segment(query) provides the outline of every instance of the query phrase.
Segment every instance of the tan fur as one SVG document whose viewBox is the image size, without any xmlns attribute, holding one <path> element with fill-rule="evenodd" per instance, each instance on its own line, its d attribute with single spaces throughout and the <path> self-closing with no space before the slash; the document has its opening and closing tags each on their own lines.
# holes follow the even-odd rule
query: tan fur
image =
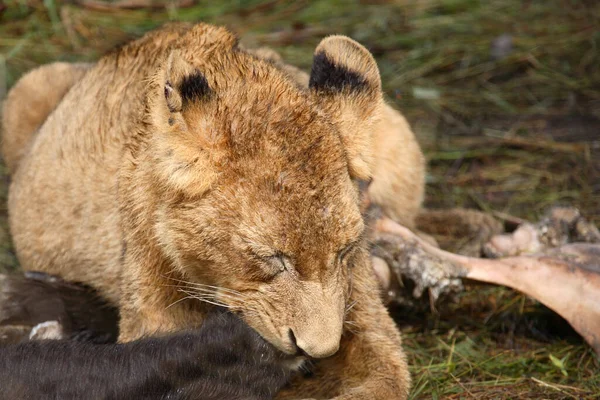
<svg viewBox="0 0 600 400">
<path fill-rule="evenodd" d="M 381 117 L 391 117 L 382 101 L 378 69 L 371 55 L 357 43 L 345 37 L 327 37 L 316 50 L 365 79 L 359 90 L 322 91 L 304 89 L 280 68 L 238 48 L 235 37 L 222 28 L 201 24 L 166 26 L 101 59 L 64 97 L 50 114 L 21 161 L 10 188 L 9 213 L 15 247 L 24 269 L 41 270 L 92 285 L 121 307 L 121 341 L 201 323 L 207 303 L 184 299 L 187 292 L 231 307 L 267 339 L 284 351 L 295 352 L 297 346 L 316 358 L 331 356 L 318 362 L 313 380 L 299 380 L 280 398 L 406 399 L 410 380 L 398 330 L 381 302 L 363 238 L 364 224 L 359 211 L 358 192 L 353 179 L 366 179 L 381 168 L 372 133 L 381 123 Z M 210 90 L 189 98 L 182 83 L 195 74 L 203 75 Z M 14 134 L 5 124 L 5 138 Z"/>
<path fill-rule="evenodd" d="M 50 113 L 62 99 L 66 93 L 85 73 L 89 68 L 90 64 L 73 64 L 61 62 L 56 62 L 33 70 L 22 77 L 11 89 L 3 105 L 2 120 L 3 130 L 10 133 L 2 135 L 2 152 L 6 166 L 11 174 L 15 172 L 19 161 L 26 152 L 32 137 Z"/>
<path fill-rule="evenodd" d="M 386 103 L 382 108 L 379 120 L 372 129 L 372 182 L 369 188 L 369 194 L 372 201 L 378 204 L 388 216 L 407 227 L 415 228 L 415 219 L 419 212 L 424 197 L 426 162 L 419 145 L 410 126 L 402 114 Z M 308 87 L 309 75 L 305 72 L 292 65 L 285 64 L 279 54 L 270 48 L 261 47 L 247 50 L 257 56 L 271 61 L 285 72 L 302 87 Z"/>
</svg>

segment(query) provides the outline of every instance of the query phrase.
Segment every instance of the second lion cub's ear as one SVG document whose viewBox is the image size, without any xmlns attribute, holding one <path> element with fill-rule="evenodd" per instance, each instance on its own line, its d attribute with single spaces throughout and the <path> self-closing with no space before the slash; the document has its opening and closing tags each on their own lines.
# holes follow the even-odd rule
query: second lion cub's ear
<svg viewBox="0 0 600 400">
<path fill-rule="evenodd" d="M 330 36 L 321 41 L 315 51 L 309 84 L 310 89 L 321 105 L 331 116 L 340 128 L 342 139 L 349 158 L 350 172 L 353 178 L 360 179 L 367 179 L 371 177 L 372 159 L 372 151 L 371 134 L 374 124 L 379 118 L 383 103 L 380 74 L 375 60 L 368 50 L 354 40 L 344 36 Z"/>
</svg>

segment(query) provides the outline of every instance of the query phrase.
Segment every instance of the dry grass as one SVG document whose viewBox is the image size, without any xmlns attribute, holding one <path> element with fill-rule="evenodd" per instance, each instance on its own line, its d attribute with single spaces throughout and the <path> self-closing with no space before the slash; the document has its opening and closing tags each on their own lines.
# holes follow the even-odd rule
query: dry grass
<svg viewBox="0 0 600 400">
<path fill-rule="evenodd" d="M 117 44 L 137 36 L 167 20 L 208 21 L 230 26 L 250 45 L 269 45 L 279 50 L 287 61 L 309 69 L 313 47 L 328 33 L 346 33 L 368 46 L 378 59 L 386 94 L 410 119 L 430 161 L 427 200 L 428 207 L 470 207 L 534 221 L 551 204 L 562 203 L 578 206 L 593 222 L 600 223 L 600 5 L 597 1 L 549 0 L 543 2 L 514 0 L 398 0 L 358 1 L 326 0 L 289 2 L 278 0 L 198 1 L 192 8 L 160 7 L 160 0 L 153 1 L 154 9 L 99 11 L 84 7 L 79 1 L 0 0 L 0 96 L 24 71 L 51 60 L 93 60 Z M 414 398 L 546 398 L 550 399 L 597 398 L 600 385 L 599 361 L 563 321 L 537 303 L 507 289 L 473 285 L 454 303 L 441 305 L 438 314 L 402 309 L 392 311 L 402 327 L 415 379 Z M 16 268 L 6 228 L 6 211 L 0 213 L 0 270 Z M 1 201 L 6 198 L 6 184 L 0 186 Z"/>
</svg>

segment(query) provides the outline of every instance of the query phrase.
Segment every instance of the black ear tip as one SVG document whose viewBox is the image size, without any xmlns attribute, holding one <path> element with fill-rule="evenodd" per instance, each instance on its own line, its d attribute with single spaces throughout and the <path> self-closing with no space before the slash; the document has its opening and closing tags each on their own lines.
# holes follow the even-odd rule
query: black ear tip
<svg viewBox="0 0 600 400">
<path fill-rule="evenodd" d="M 198 71 L 196 71 L 191 74 L 185 76 L 182 80 L 179 86 L 179 89 L 184 107 L 193 102 L 203 100 L 210 96 L 212 92 L 204 75 Z"/>
<path fill-rule="evenodd" d="M 367 89 L 369 85 L 366 78 L 361 74 L 351 70 L 345 66 L 334 62 L 332 58 L 328 56 L 326 52 L 323 50 L 315 54 L 311 71 L 309 83 L 309 87 L 318 91 L 335 92 L 339 92 L 344 90 L 355 91 L 361 91 Z"/>
</svg>

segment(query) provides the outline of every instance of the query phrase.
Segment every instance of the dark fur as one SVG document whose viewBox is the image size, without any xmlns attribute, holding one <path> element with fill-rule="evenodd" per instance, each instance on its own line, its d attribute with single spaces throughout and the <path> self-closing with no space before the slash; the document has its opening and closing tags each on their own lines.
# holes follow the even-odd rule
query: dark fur
<svg viewBox="0 0 600 400">
<path fill-rule="evenodd" d="M 58 277 L 39 272 L 27 272 L 24 274 L 0 275 L 0 330 L 5 332 L 12 327 L 21 327 L 30 329 L 38 324 L 48 321 L 58 321 L 62 327 L 65 336 L 74 339 L 99 343 L 113 343 L 117 340 L 119 315 L 117 309 L 109 304 L 97 294 L 95 290 L 83 284 L 67 282 Z M 28 330 L 23 329 L 23 335 L 15 335 L 9 340 L 8 336 L 0 339 L 0 343 L 24 341 L 29 337 Z"/>
<path fill-rule="evenodd" d="M 210 96 L 211 90 L 205 77 L 201 73 L 197 71 L 190 75 L 185 76 L 179 87 L 184 107 L 194 102 L 202 100 Z"/>
<path fill-rule="evenodd" d="M 309 83 L 309 87 L 318 90 L 328 92 L 341 92 L 342 90 L 357 91 L 361 91 L 368 88 L 368 83 L 361 74 L 351 71 L 347 68 L 341 65 L 337 65 L 329 58 L 325 52 L 320 52 L 314 56 Z"/>
<path fill-rule="evenodd" d="M 287 383 L 290 374 L 289 359 L 266 342 L 254 331 L 233 314 L 224 313 L 211 315 L 198 330 L 182 333 L 160 338 L 146 338 L 123 344 L 95 344 L 64 340 L 35 341 L 0 347 L 0 399 L 14 400 L 29 399 L 199 399 L 205 400 L 230 399 L 243 399 L 247 400 L 270 399 Z"/>
</svg>

